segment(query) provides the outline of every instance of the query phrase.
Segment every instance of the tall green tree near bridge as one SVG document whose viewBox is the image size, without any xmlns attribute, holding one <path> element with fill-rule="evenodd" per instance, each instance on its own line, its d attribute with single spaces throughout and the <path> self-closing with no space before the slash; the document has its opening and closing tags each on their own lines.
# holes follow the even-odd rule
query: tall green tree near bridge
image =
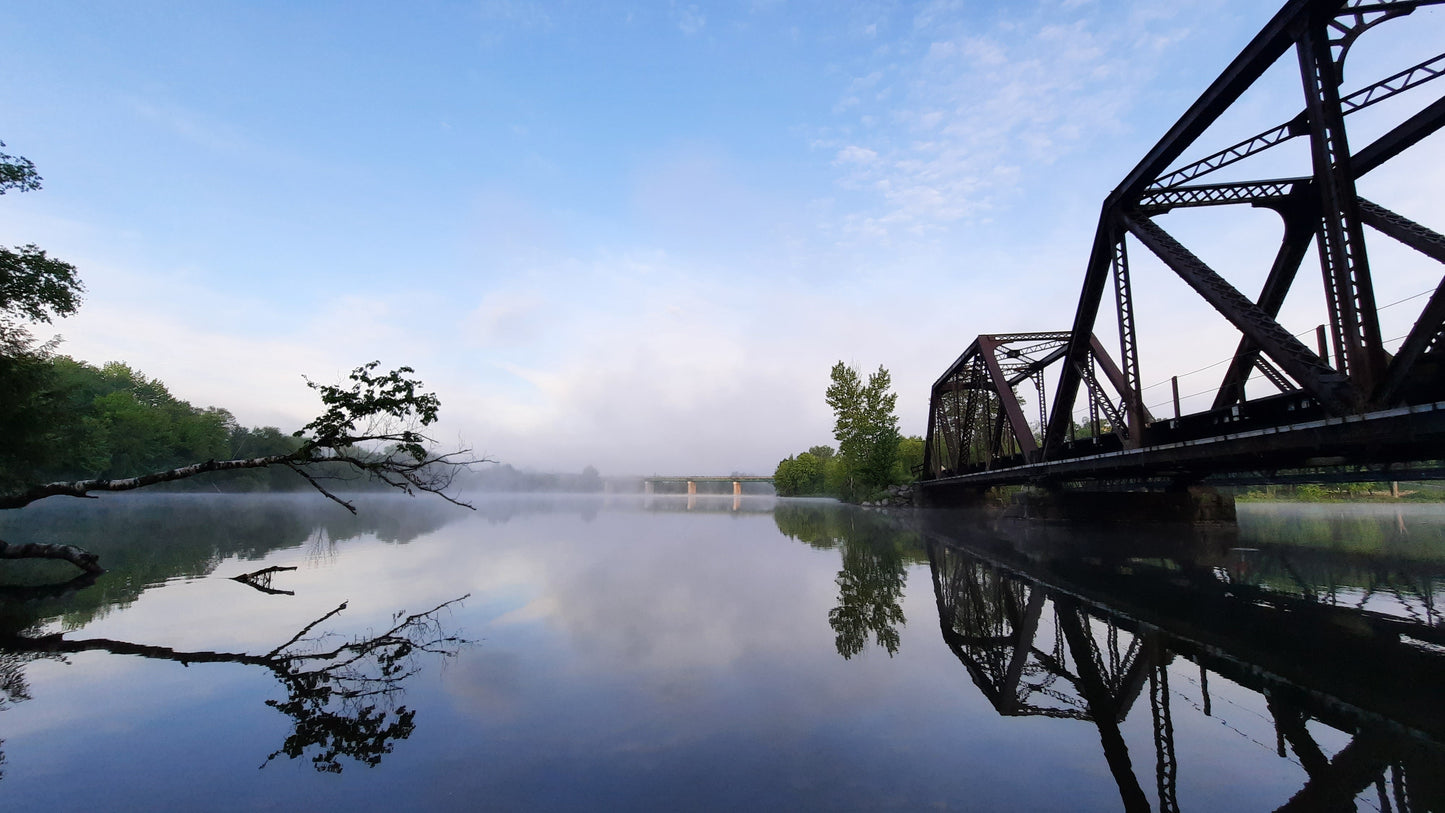
<svg viewBox="0 0 1445 813">
<path fill-rule="evenodd" d="M 858 369 L 839 362 L 832 367 L 826 398 L 835 415 L 834 435 L 839 444 L 838 455 L 842 467 L 844 498 L 851 500 L 865 499 L 891 484 L 894 478 L 894 464 L 899 448 L 900 436 L 895 412 L 896 394 L 890 392 L 891 378 L 887 369 L 881 366 L 863 382 Z"/>
</svg>

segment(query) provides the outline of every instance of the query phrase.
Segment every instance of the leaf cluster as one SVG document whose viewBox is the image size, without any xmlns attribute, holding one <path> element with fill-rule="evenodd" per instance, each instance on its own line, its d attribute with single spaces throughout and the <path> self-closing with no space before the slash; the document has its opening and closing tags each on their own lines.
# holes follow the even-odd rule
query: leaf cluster
<svg viewBox="0 0 1445 813">
<path fill-rule="evenodd" d="M 894 458 L 898 452 L 899 433 L 895 407 L 897 396 L 891 392 L 891 376 L 882 365 L 863 382 L 858 370 L 839 361 L 832 369 L 825 399 L 835 414 L 834 436 L 839 445 L 838 454 L 848 474 L 847 496 L 852 499 L 864 498 L 891 483 Z"/>
<path fill-rule="evenodd" d="M 0 196 L 13 189 L 21 192 L 37 190 L 41 188 L 41 178 L 32 161 L 25 157 L 10 155 L 0 151 Z M 4 142 L 0 140 L 0 148 L 5 146 Z"/>
</svg>

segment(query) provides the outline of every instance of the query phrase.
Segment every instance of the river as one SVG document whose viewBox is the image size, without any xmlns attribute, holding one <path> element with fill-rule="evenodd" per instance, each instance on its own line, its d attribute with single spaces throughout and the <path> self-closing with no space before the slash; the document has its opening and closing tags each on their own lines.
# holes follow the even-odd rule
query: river
<svg viewBox="0 0 1445 813">
<path fill-rule="evenodd" d="M 356 518 L 317 496 L 111 495 L 95 501 L 49 501 L 0 517 L 0 539 L 82 544 L 111 570 L 91 584 L 59 564 L 0 563 L 0 613 L 0 808 L 62 810 L 251 809 L 742 810 L 1108 810 L 1441 809 L 1445 796 L 1445 631 L 1437 599 L 1445 583 L 1445 510 L 1438 506 L 1241 505 L 1239 528 L 1061 528 L 944 511 L 880 514 L 824 501 L 697 497 L 517 496 L 479 498 L 475 513 L 427 499 L 368 498 Z"/>
</svg>

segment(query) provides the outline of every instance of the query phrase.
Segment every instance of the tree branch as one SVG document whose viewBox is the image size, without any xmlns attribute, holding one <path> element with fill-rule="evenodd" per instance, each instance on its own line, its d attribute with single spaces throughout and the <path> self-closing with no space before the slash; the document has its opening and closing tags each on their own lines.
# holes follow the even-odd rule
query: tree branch
<svg viewBox="0 0 1445 813">
<path fill-rule="evenodd" d="M 0 559 L 44 558 L 68 561 L 90 574 L 101 574 L 105 570 L 98 565 L 98 557 L 75 546 L 69 545 L 56 545 L 37 543 L 31 543 L 16 545 L 0 540 Z"/>
<path fill-rule="evenodd" d="M 146 474 L 137 477 L 117 479 L 93 479 L 51 483 L 35 486 L 24 492 L 0 497 L 0 510 L 20 508 L 38 500 L 54 496 L 88 497 L 92 491 L 111 492 L 132 490 L 160 483 L 189 478 L 203 473 L 266 467 L 290 462 L 295 454 L 219 461 L 214 460 Z"/>
<path fill-rule="evenodd" d="M 379 363 L 373 361 L 352 371 L 350 389 L 306 382 L 320 393 L 327 410 L 295 436 L 308 435 L 294 452 L 260 457 L 207 461 L 128 478 L 63 481 L 37 485 L 21 492 L 0 496 L 0 510 L 16 509 L 55 495 L 92 499 L 95 492 L 120 492 L 183 479 L 207 473 L 284 466 L 299 474 L 319 493 L 355 514 L 356 507 L 324 486 L 314 467 L 329 465 L 344 466 L 409 495 L 422 491 L 471 510 L 473 506 L 446 493 L 458 469 L 490 460 L 472 456 L 470 449 L 439 453 L 430 448 L 434 441 L 418 430 L 437 421 L 439 402 L 434 394 L 419 391 L 421 383 L 404 375 L 413 371 L 405 366 L 384 375 L 372 374 Z M 68 560 L 90 573 L 102 572 L 92 555 L 72 546 L 29 545 L 17 546 L 0 544 L 0 558 L 44 557 Z"/>
</svg>

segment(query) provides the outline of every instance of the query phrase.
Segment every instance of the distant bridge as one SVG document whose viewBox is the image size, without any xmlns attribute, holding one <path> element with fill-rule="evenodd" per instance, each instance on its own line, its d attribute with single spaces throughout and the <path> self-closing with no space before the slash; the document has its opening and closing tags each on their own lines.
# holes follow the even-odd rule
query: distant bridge
<svg viewBox="0 0 1445 813">
<path fill-rule="evenodd" d="M 1427 258 L 1432 278 L 1445 260 L 1445 235 L 1359 195 L 1358 182 L 1382 167 L 1407 161 L 1410 150 L 1445 124 L 1445 95 L 1434 81 L 1445 74 L 1445 53 L 1347 90 L 1342 81 L 1345 58 L 1360 36 L 1387 22 L 1396 29 L 1416 10 L 1445 0 L 1290 0 L 1104 201 L 1072 327 L 1068 331 L 980 335 L 933 385 L 920 493 L 926 502 L 1007 484 L 1101 487 L 1121 484 L 1167 490 L 1200 483 L 1445 478 L 1445 273 L 1430 290 L 1394 303 L 1421 308 L 1405 335 L 1383 339 L 1371 271 L 1396 270 L 1406 252 L 1379 252 L 1391 262 L 1370 268 L 1364 227 Z M 1234 328 L 1237 342 L 1208 409 L 1183 414 L 1176 375 L 1172 382 L 1172 418 L 1157 414 L 1145 403 L 1128 243 L 1142 246 Z M 1248 297 L 1161 226 L 1158 217 L 1172 212 L 1171 228 L 1187 209 L 1243 205 L 1273 211 L 1283 220 L 1279 249 L 1256 265 L 1265 280 L 1257 297 Z M 1176 164 L 1261 76 L 1293 50 L 1304 94 L 1303 107 L 1282 110 L 1283 123 L 1191 162 Z M 1288 160 L 1262 163 L 1255 157 L 1295 138 L 1308 158 L 1309 174 L 1287 177 L 1260 176 Z M 1312 243 L 1324 293 L 1289 297 L 1292 329 L 1279 320 Z M 1376 112 L 1366 125 L 1372 140 L 1352 150 L 1346 119 L 1389 98 L 1390 117 Z M 1112 287 L 1118 355 L 1112 357 L 1096 335 L 1103 298 Z M 1434 166 L 1392 166 L 1394 179 L 1426 178 Z M 1320 299 L 1306 331 L 1298 333 L 1304 298 Z M 1200 178 L 1228 167 L 1229 181 L 1201 184 Z M 1433 201 L 1440 190 L 1426 189 L 1420 200 Z M 1314 348 L 1296 337 L 1313 335 Z"/>
<path fill-rule="evenodd" d="M 742 482 L 766 482 L 771 484 L 774 478 L 770 476 L 756 475 L 732 475 L 728 476 L 712 475 L 655 475 L 643 478 L 645 494 L 653 494 L 657 483 L 686 483 L 688 496 L 695 496 L 697 492 L 697 483 L 702 482 L 712 483 L 723 482 L 731 482 L 733 487 L 733 496 L 742 496 Z"/>
</svg>

